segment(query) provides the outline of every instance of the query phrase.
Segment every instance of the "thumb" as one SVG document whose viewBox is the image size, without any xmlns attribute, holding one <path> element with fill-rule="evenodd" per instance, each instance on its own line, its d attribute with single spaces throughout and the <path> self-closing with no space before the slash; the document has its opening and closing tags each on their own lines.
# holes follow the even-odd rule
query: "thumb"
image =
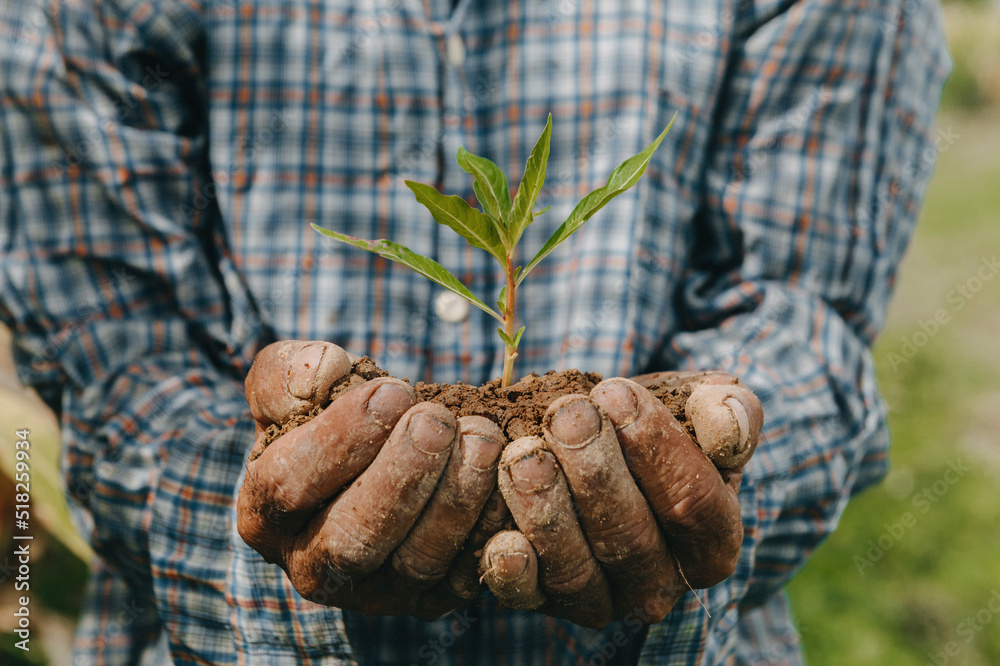
<svg viewBox="0 0 1000 666">
<path fill-rule="evenodd" d="M 259 352 L 246 378 L 245 385 L 246 397 L 252 413 L 259 427 L 265 428 L 272 424 L 283 424 L 296 415 L 308 413 L 314 406 L 328 401 L 331 388 L 350 373 L 352 365 L 347 353 L 340 347 L 328 342 L 291 340 L 272 343 Z"/>
<path fill-rule="evenodd" d="M 706 383 L 694 387 L 685 405 L 685 413 L 695 431 L 698 444 L 718 468 L 738 473 L 752 456 L 758 443 L 763 420 L 761 401 L 748 389 L 740 383 Z"/>
</svg>

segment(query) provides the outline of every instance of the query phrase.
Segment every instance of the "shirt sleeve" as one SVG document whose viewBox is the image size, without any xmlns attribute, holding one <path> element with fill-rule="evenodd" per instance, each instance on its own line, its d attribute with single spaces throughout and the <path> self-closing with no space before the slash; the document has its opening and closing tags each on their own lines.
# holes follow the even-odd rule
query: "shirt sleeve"
<svg viewBox="0 0 1000 666">
<path fill-rule="evenodd" d="M 721 368 L 741 377 L 762 400 L 765 416 L 763 439 L 747 469 L 741 496 L 746 532 L 736 575 L 706 592 L 712 620 L 690 599 L 683 604 L 684 613 L 701 613 L 703 645 L 720 663 L 735 653 L 739 612 L 766 603 L 836 526 L 850 496 L 878 481 L 885 472 L 888 436 L 870 348 L 884 320 L 898 264 L 911 235 L 937 151 L 933 120 L 942 83 L 950 66 L 935 2 L 848 3 L 805 0 L 798 2 L 742 2 L 732 20 L 733 56 L 715 119 L 713 147 L 704 176 L 704 207 L 696 223 L 689 267 L 677 302 L 683 329 L 671 339 L 665 353 L 667 368 Z M 667 624 L 652 629 L 644 657 L 651 662 L 670 653 L 684 626 Z"/>
<path fill-rule="evenodd" d="M 200 17 L 189 3 L 113 0 L 100 3 L 3 3 L 0 31 L 0 317 L 13 331 L 20 374 L 60 414 L 68 495 L 96 552 L 128 583 L 140 607 L 153 602 L 177 663 L 232 663 L 236 657 L 227 588 L 233 496 L 254 433 L 241 385 L 254 353 L 271 339 L 235 266 L 212 192 L 207 152 L 206 44 Z M 337 654 L 340 637 L 331 631 L 328 654 Z"/>
</svg>

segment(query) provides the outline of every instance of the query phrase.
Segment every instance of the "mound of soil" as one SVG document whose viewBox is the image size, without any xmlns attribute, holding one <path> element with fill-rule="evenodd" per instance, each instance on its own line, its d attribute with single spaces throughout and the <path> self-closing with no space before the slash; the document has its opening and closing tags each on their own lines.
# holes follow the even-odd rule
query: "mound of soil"
<svg viewBox="0 0 1000 666">
<path fill-rule="evenodd" d="M 445 384 L 417 382 L 414 386 L 419 401 L 435 402 L 448 408 L 456 417 L 474 415 L 484 416 L 498 424 L 510 441 L 529 435 L 542 436 L 542 417 L 551 403 L 562 396 L 574 394 L 586 394 L 603 379 L 599 373 L 584 373 L 574 369 L 560 372 L 550 371 L 541 376 L 535 373 L 525 376 L 518 383 L 502 389 L 498 378 L 478 387 L 462 383 Z M 265 433 L 264 447 L 279 436 L 311 420 L 336 398 L 356 386 L 374 378 L 388 376 L 373 360 L 366 356 L 353 364 L 351 373 L 332 388 L 328 399 L 305 414 L 297 416 L 282 426 L 272 425 Z M 686 416 L 684 408 L 692 388 L 686 384 L 679 387 L 662 384 L 655 384 L 647 388 L 670 409 L 679 422 L 694 437 L 694 431 Z"/>
</svg>

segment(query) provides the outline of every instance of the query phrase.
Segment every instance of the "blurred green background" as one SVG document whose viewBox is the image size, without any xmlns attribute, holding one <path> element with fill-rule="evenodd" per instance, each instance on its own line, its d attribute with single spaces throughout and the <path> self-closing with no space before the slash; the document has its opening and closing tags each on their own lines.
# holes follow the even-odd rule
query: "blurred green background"
<svg viewBox="0 0 1000 666">
<path fill-rule="evenodd" d="M 838 530 L 819 550 L 789 588 L 809 663 L 818 666 L 830 664 L 1000 664 L 1000 503 L 995 492 L 1000 483 L 1000 344 L 1000 281 L 997 277 L 1000 239 L 1000 2 L 951 2 L 944 9 L 955 68 L 944 93 L 938 125 L 943 142 L 918 231 L 900 273 L 888 323 L 875 348 L 881 385 L 889 407 L 892 436 L 891 471 L 884 483 L 853 500 Z M 11 451 L 14 428 L 31 429 L 33 496 L 32 652 L 14 649 L 13 618 L 17 602 L 10 575 L 13 486 L 0 473 L 0 664 L 69 664 L 72 635 L 87 574 L 86 547 L 72 531 L 61 508 L 40 498 L 55 495 L 57 479 L 57 424 L 36 399 L 18 388 L 7 352 L 10 337 L 0 329 L 0 442 L 4 451 Z"/>
<path fill-rule="evenodd" d="M 945 90 L 937 125 L 942 145 L 915 237 L 900 272 L 887 324 L 875 347 L 881 388 L 888 404 L 891 435 L 890 471 L 884 483 L 856 498 L 848 507 L 838 530 L 817 552 L 790 586 L 793 607 L 810 664 L 817 666 L 848 664 L 938 665 L 1000 665 L 1000 375 L 1000 120 L 1000 3 L 946 4 L 946 21 L 955 68 Z"/>
</svg>

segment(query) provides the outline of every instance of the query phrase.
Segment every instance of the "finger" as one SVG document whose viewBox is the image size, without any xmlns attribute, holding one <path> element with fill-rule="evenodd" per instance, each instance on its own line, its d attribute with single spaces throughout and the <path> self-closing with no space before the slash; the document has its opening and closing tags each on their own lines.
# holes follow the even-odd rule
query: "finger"
<svg viewBox="0 0 1000 666">
<path fill-rule="evenodd" d="M 741 469 L 749 460 L 755 451 L 763 421 L 763 412 L 759 401 L 754 394 L 740 384 L 705 384 L 695 388 L 685 404 L 685 413 L 693 426 L 700 446 L 717 467 L 725 469 Z"/>
<path fill-rule="evenodd" d="M 297 533 L 321 504 L 327 501 L 372 462 L 388 437 L 393 426 L 415 402 L 415 393 L 410 386 L 394 378 L 372 380 L 346 393 L 315 418 L 273 441 L 256 459 L 248 462 L 246 478 L 238 496 L 238 528 L 244 540 L 272 562 L 277 556 L 275 549 L 281 538 Z"/>
<path fill-rule="evenodd" d="M 470 534 L 465 546 L 456 559 L 442 582 L 450 593 L 464 600 L 470 600 L 478 596 L 483 588 L 479 571 L 480 561 L 485 544 L 497 533 L 510 526 L 511 515 L 500 490 L 495 488 Z"/>
<path fill-rule="evenodd" d="M 662 371 L 640 375 L 630 379 L 641 386 L 646 387 L 661 385 L 673 388 L 678 388 L 688 384 L 695 386 L 707 383 L 733 383 L 738 381 L 734 375 L 721 371 Z"/>
<path fill-rule="evenodd" d="M 356 595 L 392 600 L 392 607 L 387 609 L 370 607 L 362 610 L 384 614 L 407 614 L 430 620 L 439 618 L 481 594 L 483 587 L 479 573 L 479 560 L 484 546 L 490 537 L 502 529 L 510 515 L 502 496 L 496 488 L 496 464 L 504 437 L 499 428 L 485 418 L 472 416 L 459 418 L 460 442 L 449 461 L 435 491 L 414 528 L 393 555 L 391 566 L 383 566 L 361 583 Z M 443 542 L 448 542 L 448 534 L 456 535 L 451 553 L 441 553 L 440 544 L 434 543 L 438 534 Z M 469 499 L 481 495 L 484 486 L 487 497 L 485 504 Z M 436 571 L 431 575 L 413 574 L 429 568 Z M 442 504 L 439 499 L 450 496 L 455 499 Z M 415 539 L 414 533 L 422 530 L 424 534 Z M 401 556 L 406 559 L 406 564 L 400 566 Z M 472 530 L 467 528 L 475 520 Z M 456 512 L 458 505 L 465 508 Z"/>
<path fill-rule="evenodd" d="M 594 555 L 603 565 L 614 586 L 616 606 L 619 610 L 643 607 L 656 622 L 662 620 L 679 598 L 676 570 L 665 540 L 645 499 L 635 483 L 624 460 L 612 423 L 588 397 L 579 395 L 563 396 L 551 404 L 542 423 L 545 439 L 558 459 L 579 512 L 581 525 Z"/>
<path fill-rule="evenodd" d="M 742 525 L 739 504 L 735 493 L 725 483 L 719 473 L 665 406 L 648 391 L 627 379 L 616 378 L 602 381 L 591 392 L 592 400 L 601 406 L 614 425 L 627 464 L 664 531 L 683 572 L 692 587 L 708 587 L 729 576 L 735 566 L 742 540 Z"/>
<path fill-rule="evenodd" d="M 318 513 L 285 553 L 289 576 L 298 591 L 306 597 L 331 577 L 345 577 L 355 582 L 375 571 L 410 531 L 434 490 L 457 440 L 457 426 L 455 418 L 447 408 L 433 403 L 420 403 L 407 411 L 372 464 L 334 501 Z"/>
<path fill-rule="evenodd" d="M 445 577 L 426 590 L 414 590 L 412 586 L 401 594 L 398 574 L 389 566 L 383 565 L 371 576 L 358 583 L 350 581 L 351 595 L 340 600 L 340 607 L 372 614 L 395 615 L 412 615 L 428 621 L 443 617 L 481 594 L 485 588 L 480 571 L 480 562 L 485 545 L 495 534 L 510 527 L 510 513 L 499 490 L 495 487 L 461 551 L 452 563 Z M 332 580 L 327 589 L 333 587 Z"/>
<path fill-rule="evenodd" d="M 450 458 L 436 489 L 417 522 L 392 556 L 392 566 L 404 582 L 424 589 L 443 577 L 468 536 L 495 486 L 497 462 L 505 440 L 502 432 L 496 424 L 482 416 L 466 416 L 458 420 L 460 435 L 458 447 Z"/>
<path fill-rule="evenodd" d="M 576 517 L 573 501 L 556 459 L 539 437 L 523 437 L 508 445 L 501 458 L 498 484 L 520 531 L 532 546 L 539 559 L 540 583 L 545 594 L 560 610 L 559 615 L 588 626 L 602 626 L 612 619 L 613 603 L 609 583 L 591 549 Z"/>
<path fill-rule="evenodd" d="M 500 602 L 510 608 L 517 610 L 533 610 L 545 603 L 545 597 L 539 589 L 538 578 L 538 561 L 531 544 L 525 536 L 518 531 L 508 530 L 497 534 L 489 540 L 484 549 L 483 558 L 483 579 Z"/>
<path fill-rule="evenodd" d="M 426 620 L 438 619 L 483 593 L 484 587 L 480 573 L 480 562 L 485 544 L 496 534 L 509 526 L 510 514 L 499 490 L 495 488 L 468 537 L 461 551 L 453 561 L 444 578 L 429 589 L 422 592 L 412 614 Z"/>
<path fill-rule="evenodd" d="M 333 386 L 351 373 L 351 362 L 346 352 L 339 347 L 328 342 L 291 340 L 277 342 L 267 346 L 257 355 L 245 381 L 246 398 L 256 422 L 265 428 L 272 424 L 284 424 L 294 415 L 306 414 L 316 405 L 326 401 Z"/>
<path fill-rule="evenodd" d="M 265 430 L 261 427 L 259 423 L 255 423 L 255 434 L 254 432 L 255 442 L 248 456 L 248 461 L 255 461 L 265 449 L 265 445 L 266 435 Z"/>
</svg>

